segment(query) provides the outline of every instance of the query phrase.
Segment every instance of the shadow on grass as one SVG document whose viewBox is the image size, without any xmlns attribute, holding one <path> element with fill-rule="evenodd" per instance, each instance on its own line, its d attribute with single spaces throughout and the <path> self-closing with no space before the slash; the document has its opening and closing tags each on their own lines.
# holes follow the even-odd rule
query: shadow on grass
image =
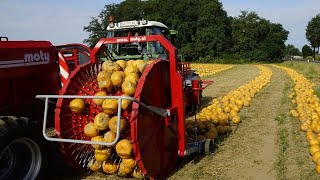
<svg viewBox="0 0 320 180">
<path fill-rule="evenodd" d="M 184 157 L 181 157 L 174 172 L 170 174 L 169 178 L 180 171 L 183 168 L 188 164 L 190 163 L 194 164 L 194 165 L 199 163 L 202 159 L 206 157 L 210 157 L 212 158 L 215 154 L 219 152 L 220 147 L 224 145 L 222 144 L 224 141 L 224 140 L 236 131 L 237 127 L 236 126 L 235 130 L 230 133 L 224 135 L 220 135 L 217 139 L 214 140 L 214 146 L 213 150 L 210 155 L 206 156 L 204 153 L 203 146 L 199 153 L 195 153 Z"/>
</svg>

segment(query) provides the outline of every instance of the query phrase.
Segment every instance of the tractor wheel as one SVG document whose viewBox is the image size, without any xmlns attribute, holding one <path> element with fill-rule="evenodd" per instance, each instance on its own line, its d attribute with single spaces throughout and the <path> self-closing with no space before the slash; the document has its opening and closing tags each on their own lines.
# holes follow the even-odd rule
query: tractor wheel
<svg viewBox="0 0 320 180">
<path fill-rule="evenodd" d="M 212 139 L 208 139 L 205 141 L 204 150 L 204 154 L 207 156 L 211 154 L 213 152 L 214 148 L 214 140 Z"/>
<path fill-rule="evenodd" d="M 43 143 L 41 132 L 37 126 L 36 122 L 30 120 L 26 118 L 18 118 L 10 116 L 9 117 L 0 117 L 0 179 L 33 179 L 40 178 L 40 172 L 43 172 L 44 166 L 43 161 L 46 157 L 46 151 L 45 147 Z"/>
</svg>

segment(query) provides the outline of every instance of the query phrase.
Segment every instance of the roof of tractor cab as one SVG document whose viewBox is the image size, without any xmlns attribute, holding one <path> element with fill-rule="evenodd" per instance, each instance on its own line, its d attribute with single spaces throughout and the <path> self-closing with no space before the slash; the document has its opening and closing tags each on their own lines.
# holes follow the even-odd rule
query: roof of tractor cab
<svg viewBox="0 0 320 180">
<path fill-rule="evenodd" d="M 116 23 L 114 23 L 114 27 L 110 27 L 110 23 L 109 26 L 108 25 L 107 30 L 113 30 L 130 29 L 135 28 L 150 27 L 154 26 L 163 28 L 168 29 L 168 27 L 164 24 L 160 22 L 154 21 L 141 20 L 141 21 L 134 20 L 132 21 L 124 21 Z"/>
</svg>

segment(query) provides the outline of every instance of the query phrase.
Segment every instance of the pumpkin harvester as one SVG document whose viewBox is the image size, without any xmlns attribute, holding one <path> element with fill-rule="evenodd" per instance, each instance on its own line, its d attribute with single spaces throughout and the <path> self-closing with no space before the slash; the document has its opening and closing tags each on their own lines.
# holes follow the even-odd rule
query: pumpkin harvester
<svg viewBox="0 0 320 180">
<path fill-rule="evenodd" d="M 169 176 L 176 168 L 179 158 L 195 153 L 205 153 L 209 154 L 212 149 L 213 141 L 205 130 L 205 123 L 195 122 L 196 120 L 186 123 L 186 112 L 197 108 L 199 104 L 202 90 L 213 82 L 211 81 L 203 81 L 190 67 L 189 63 L 177 62 L 176 48 L 162 35 L 139 36 L 101 38 L 90 54 L 90 62 L 75 68 L 68 78 L 60 92 L 60 95 L 38 95 L 37 98 L 44 98 L 46 103 L 45 109 L 44 130 L 46 126 L 46 116 L 49 99 L 58 99 L 55 114 L 55 130 L 58 137 L 49 137 L 44 133 L 46 140 L 60 142 L 65 156 L 70 164 L 79 168 L 94 171 L 100 171 L 106 174 L 116 174 L 123 177 L 150 178 L 163 179 Z M 116 44 L 146 43 L 147 42 L 157 42 L 167 51 L 167 59 L 158 58 L 147 61 L 143 60 L 115 60 L 111 58 L 105 61 L 101 61 L 101 54 L 110 53 L 106 47 Z M 194 125 L 194 135 L 188 137 L 187 126 Z M 197 124 L 202 130 L 197 130 Z M 205 137 L 206 132 L 209 136 Z"/>
</svg>

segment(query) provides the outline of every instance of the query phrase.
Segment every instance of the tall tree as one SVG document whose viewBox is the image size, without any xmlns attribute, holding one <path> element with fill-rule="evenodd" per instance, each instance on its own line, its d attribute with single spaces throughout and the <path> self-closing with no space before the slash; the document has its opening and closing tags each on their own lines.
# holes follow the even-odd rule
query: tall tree
<svg viewBox="0 0 320 180">
<path fill-rule="evenodd" d="M 230 27 L 229 20 L 226 12 L 223 8 L 222 4 L 217 0 L 200 0 L 200 7 L 204 7 L 199 11 L 197 23 L 197 30 L 195 36 L 194 46 L 198 57 L 202 56 L 206 56 L 217 57 L 221 55 L 229 44 L 227 44 L 228 40 L 231 36 L 228 26 Z"/>
<path fill-rule="evenodd" d="M 219 0 L 178 0 L 174 1 L 166 0 L 150 0 L 146 1 L 138 0 L 125 0 L 119 4 L 106 5 L 97 17 L 93 17 L 89 25 L 84 27 L 84 31 L 89 32 L 89 37 L 83 41 L 91 47 L 95 45 L 99 38 L 103 37 L 108 24 L 108 16 L 113 15 L 118 23 L 120 21 L 139 19 L 145 18 L 146 19 L 159 21 L 167 25 L 170 29 L 174 29 L 178 31 L 177 40 L 177 46 L 181 54 L 189 55 L 195 58 L 204 57 L 221 57 L 227 55 L 253 60 L 274 60 L 283 57 L 285 52 L 285 41 L 289 33 L 279 24 L 275 24 L 259 16 L 254 12 L 250 12 L 242 11 L 238 17 L 229 17 L 223 7 Z"/>
<path fill-rule="evenodd" d="M 308 56 L 312 56 L 313 54 L 313 52 L 310 46 L 306 45 L 304 47 L 303 45 L 302 51 L 303 57 L 306 58 Z"/>
<path fill-rule="evenodd" d="M 253 12 L 241 11 L 240 15 L 232 20 L 232 34 L 234 46 L 233 47 L 233 52 L 240 55 L 240 57 L 254 61 L 271 61 L 279 59 L 284 56 L 285 44 L 284 44 L 287 39 L 289 32 L 284 29 L 281 24 L 275 24 L 263 18 L 259 17 L 257 13 Z"/>
<path fill-rule="evenodd" d="M 300 50 L 293 45 L 292 44 L 288 44 L 286 47 L 285 51 L 285 55 L 288 56 L 300 56 L 301 54 Z"/>
<path fill-rule="evenodd" d="M 309 21 L 306 30 L 306 37 L 313 49 L 313 57 L 315 60 L 315 49 L 320 46 L 320 14 L 318 14 Z"/>
<path fill-rule="evenodd" d="M 111 15 L 115 15 L 113 14 L 116 13 L 116 8 L 117 10 L 118 5 L 114 4 L 107 4 L 109 5 L 105 5 L 104 8 L 97 17 L 91 17 L 91 21 L 88 26 L 85 26 L 83 30 L 89 33 L 89 37 L 83 41 L 87 44 L 92 48 L 97 43 L 100 38 L 104 37 L 105 31 L 109 23 L 108 21 L 108 17 Z"/>
</svg>

